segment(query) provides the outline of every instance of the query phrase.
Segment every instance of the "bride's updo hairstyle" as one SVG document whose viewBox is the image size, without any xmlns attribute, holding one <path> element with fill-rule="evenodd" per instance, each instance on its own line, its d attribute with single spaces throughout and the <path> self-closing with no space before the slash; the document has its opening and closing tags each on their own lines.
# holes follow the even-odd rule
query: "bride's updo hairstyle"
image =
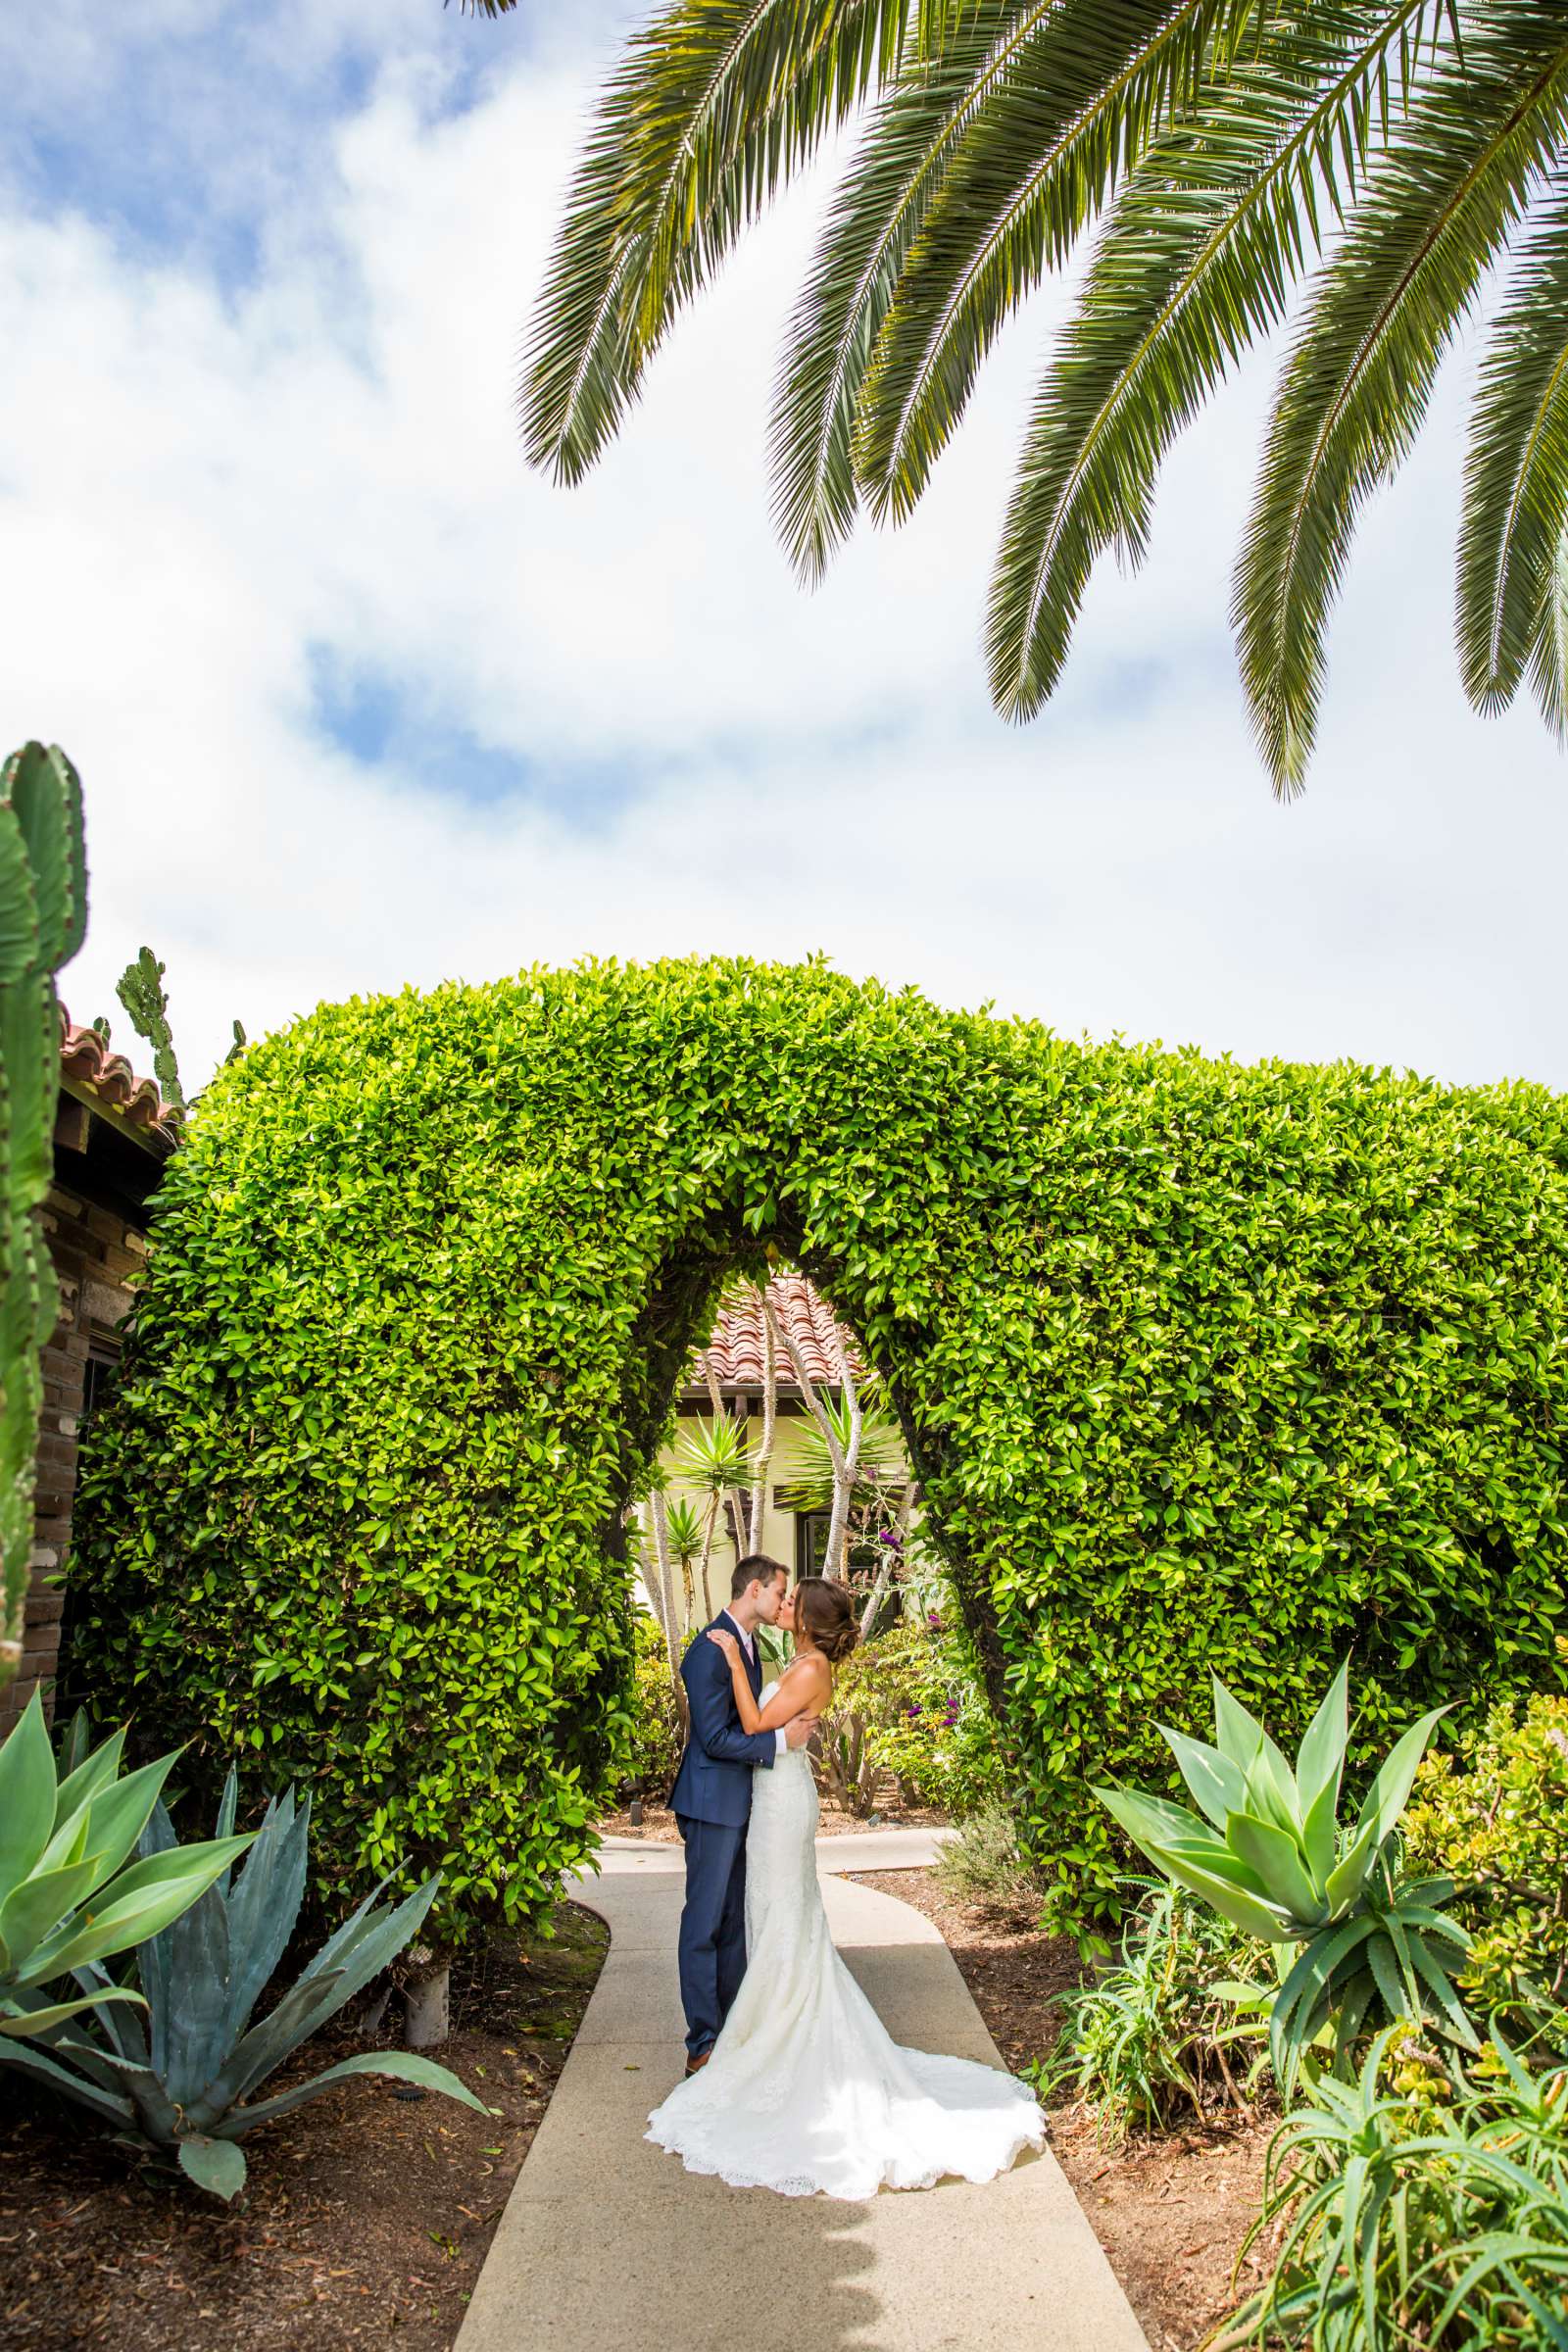
<svg viewBox="0 0 1568 2352">
<path fill-rule="evenodd" d="M 857 1644 L 858 1633 L 853 1596 L 843 1584 L 818 1577 L 806 1577 L 798 1582 L 795 1594 L 797 1628 L 805 1631 L 812 1644 L 824 1654 L 830 1664 L 836 1664 L 848 1656 Z"/>
</svg>

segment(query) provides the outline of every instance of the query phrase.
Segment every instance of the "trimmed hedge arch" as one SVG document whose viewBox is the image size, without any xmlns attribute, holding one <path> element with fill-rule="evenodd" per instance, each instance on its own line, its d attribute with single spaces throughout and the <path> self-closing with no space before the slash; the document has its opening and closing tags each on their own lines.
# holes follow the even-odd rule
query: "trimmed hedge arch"
<svg viewBox="0 0 1568 2352">
<path fill-rule="evenodd" d="M 1568 1680 L 1553 1639 L 1568 1630 L 1562 1504 L 1568 1124 L 1556 1097 L 1522 1085 L 1468 1091 L 1353 1067 L 1250 1066 L 1121 1045 L 1094 1048 L 806 966 L 693 960 L 628 968 L 612 963 L 324 1007 L 257 1047 L 213 1085 L 163 1191 L 152 1270 L 116 1397 L 93 1432 L 76 1524 L 86 1660 L 108 1708 L 136 1708 L 146 1738 L 193 1738 L 199 1773 L 249 1754 L 265 1779 L 307 1778 L 316 1791 L 322 1890 L 341 1894 L 408 1852 L 446 1866 L 443 1929 L 456 1937 L 490 1903 L 529 1910 L 578 1853 L 609 1757 L 631 1646 L 620 1512 L 661 1442 L 678 1374 L 727 1274 L 771 1242 L 823 1285 L 886 1372 L 1020 1782 L 1020 1810 L 1070 1909 L 1103 1907 L 1118 1866 L 1087 1780 L 1164 1773 L 1152 1718 L 1202 1726 L 1210 1664 L 1292 1735 L 1348 1644 L 1367 1747 L 1419 1707 L 1497 1687 Z"/>
</svg>

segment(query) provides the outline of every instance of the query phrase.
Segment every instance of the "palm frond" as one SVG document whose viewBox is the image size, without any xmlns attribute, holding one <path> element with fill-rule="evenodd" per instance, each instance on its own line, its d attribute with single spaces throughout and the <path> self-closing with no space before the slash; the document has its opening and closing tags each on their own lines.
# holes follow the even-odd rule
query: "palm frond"
<svg viewBox="0 0 1568 2352">
<path fill-rule="evenodd" d="M 1236 0 L 1061 0 L 1015 54 L 982 113 L 970 117 L 892 289 L 865 379 L 856 466 L 877 515 L 907 516 L 964 407 L 979 364 L 1009 315 L 1065 259 L 1083 228 L 1162 130 L 1199 105 L 1215 52 L 1227 63 L 1236 32 Z"/>
<path fill-rule="evenodd" d="M 1324 638 L 1360 510 L 1373 490 L 1392 476 L 1419 428 L 1442 355 L 1542 172 L 1561 147 L 1568 122 L 1568 13 L 1559 0 L 1479 0 L 1465 16 L 1463 55 L 1448 58 L 1423 90 L 1362 193 L 1343 244 L 1320 275 L 1303 326 L 1286 363 L 1268 429 L 1263 467 L 1237 572 L 1232 611 L 1254 731 L 1278 794 L 1287 798 L 1301 787 L 1324 675 Z"/>
<path fill-rule="evenodd" d="M 1537 653 L 1544 629 L 1551 639 L 1553 675 L 1561 675 L 1555 658 L 1554 590 L 1560 548 L 1568 521 L 1568 189 L 1558 192 L 1525 244 L 1508 294 L 1491 328 L 1474 406 L 1458 551 L 1457 634 L 1462 676 L 1472 703 L 1489 713 L 1507 707 Z"/>
<path fill-rule="evenodd" d="M 770 425 L 774 520 L 797 571 L 808 582 L 818 578 L 830 554 L 853 525 L 858 503 L 853 449 L 855 420 L 865 370 L 905 257 L 937 194 L 951 150 L 1031 42 L 1040 37 L 1057 0 L 974 0 L 939 51 L 893 86 L 875 113 L 866 139 L 836 199 L 812 271 L 791 321 Z"/>
<path fill-rule="evenodd" d="M 1200 136 L 1179 126 L 1152 148 L 1107 218 L 1077 310 L 1041 383 L 1006 518 L 991 600 L 988 645 L 994 698 L 1007 715 L 1030 716 L 1054 687 L 1095 560 L 1113 542 L 1131 564 L 1143 556 L 1158 468 L 1168 449 L 1244 350 L 1278 321 L 1327 219 L 1336 218 L 1344 198 L 1339 181 L 1352 172 L 1387 97 L 1391 64 L 1421 30 L 1431 0 L 1361 0 L 1361 5 L 1320 5 L 1274 32 L 1258 57 L 1223 74 L 1202 95 Z M 1396 91 L 1408 89 L 1407 60 L 1400 64 Z"/>
<path fill-rule="evenodd" d="M 529 458 L 567 481 L 579 479 L 617 427 L 647 360 L 678 308 L 713 273 L 738 233 L 809 155 L 826 131 L 901 63 L 907 19 L 906 0 L 681 0 L 635 37 L 605 93 L 571 190 L 525 356 L 518 401 Z"/>
<path fill-rule="evenodd" d="M 1530 674 L 1532 687 L 1546 723 L 1560 743 L 1568 743 L 1568 529 L 1564 530 L 1554 551 L 1542 619 L 1531 661 Z"/>
</svg>

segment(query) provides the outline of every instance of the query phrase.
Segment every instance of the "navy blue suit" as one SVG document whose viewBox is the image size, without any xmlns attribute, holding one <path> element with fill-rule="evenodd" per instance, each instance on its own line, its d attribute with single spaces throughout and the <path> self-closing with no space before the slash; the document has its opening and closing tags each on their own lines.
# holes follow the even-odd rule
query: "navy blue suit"
<svg viewBox="0 0 1568 2352">
<path fill-rule="evenodd" d="M 690 1737 L 669 1800 L 685 1844 L 686 1895 L 679 1928 L 679 1978 L 689 2055 L 698 2056 L 714 2042 L 737 1993 L 745 1971 L 745 1860 L 754 1768 L 773 1764 L 777 1745 L 773 1730 L 750 1736 L 741 1728 L 728 1659 L 703 1632 L 691 1642 L 680 1667 L 690 1708 Z M 754 1634 L 751 1660 L 742 1653 L 754 1698 L 761 1691 L 762 1671 Z M 739 1630 L 726 1613 L 713 1624 L 738 1635 Z"/>
</svg>

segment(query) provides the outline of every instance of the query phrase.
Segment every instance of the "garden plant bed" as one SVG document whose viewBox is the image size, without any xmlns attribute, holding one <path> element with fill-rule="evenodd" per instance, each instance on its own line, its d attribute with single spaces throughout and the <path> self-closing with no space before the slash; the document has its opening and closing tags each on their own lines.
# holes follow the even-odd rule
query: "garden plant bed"
<svg viewBox="0 0 1568 2352">
<path fill-rule="evenodd" d="M 483 2116 L 434 2093 L 411 2100 L 376 2077 L 344 2083 L 245 2140 L 251 2168 L 246 2191 L 228 2208 L 114 2146 L 87 2114 L 8 2082 L 0 2118 L 0 2341 L 19 2352 L 61 2352 L 111 2345 L 119 2352 L 333 2352 L 343 2346 L 397 2344 L 415 2352 L 448 2352 L 496 2225 L 568 2053 L 604 1958 L 609 1933 L 593 1915 L 567 1903 L 557 1914 L 557 1936 L 465 1955 L 452 1968 L 453 2036 L 435 2055 L 500 2114 Z M 351 2028 L 326 2029 L 268 2092 L 366 2047 Z"/>
<path fill-rule="evenodd" d="M 1231 2266 L 1260 2201 L 1264 2153 L 1279 2116 L 1270 2108 L 1190 2122 L 1166 2135 L 1133 2137 L 1118 2151 L 1100 2146 L 1093 2121 L 1065 2104 L 1049 2109 L 1051 2144 L 1155 2352 L 1190 2352 L 1262 2272 L 1254 2263 L 1232 2292 Z M 1027 1923 L 1004 1921 L 946 1895 L 927 1870 L 848 1874 L 913 1905 L 938 1926 L 1007 2066 L 1017 2069 L 1042 2055 L 1054 2042 L 1061 2011 L 1048 1997 L 1079 1980 L 1080 1965 L 1074 1943 L 1067 1937 L 1045 1937 Z"/>
<path fill-rule="evenodd" d="M 891 1829 L 948 1827 L 950 1816 L 936 1809 L 905 1806 L 895 1798 L 877 1806 L 874 1822 L 870 1817 L 856 1817 L 824 1802 L 818 1827 L 818 1835 L 861 1834 L 871 1827 Z M 603 1817 L 595 1824 L 600 1836 L 643 1838 L 655 1842 L 679 1842 L 680 1835 L 673 1815 L 665 1806 L 645 1802 L 641 1827 L 634 1826 L 626 1809 Z"/>
</svg>

